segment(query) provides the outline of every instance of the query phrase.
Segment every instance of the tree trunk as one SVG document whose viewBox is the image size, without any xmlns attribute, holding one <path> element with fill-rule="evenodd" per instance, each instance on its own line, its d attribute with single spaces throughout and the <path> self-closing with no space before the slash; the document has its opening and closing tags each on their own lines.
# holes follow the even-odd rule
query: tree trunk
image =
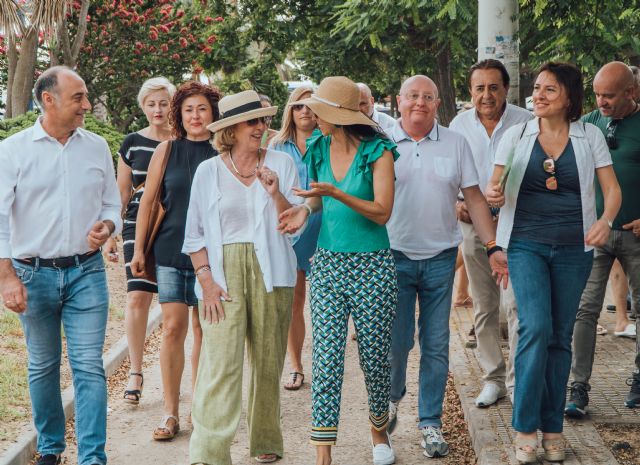
<svg viewBox="0 0 640 465">
<path fill-rule="evenodd" d="M 436 68 L 434 74 L 434 81 L 438 89 L 441 102 L 439 109 L 438 116 L 439 123 L 444 126 L 448 126 L 451 121 L 456 115 L 456 108 L 455 91 L 451 66 L 451 51 L 450 46 L 447 42 L 436 54 Z"/>
<path fill-rule="evenodd" d="M 9 117 L 15 117 L 23 114 L 27 112 L 32 93 L 36 63 L 38 40 L 38 31 L 34 28 L 30 28 L 24 35 L 20 42 L 20 51 L 15 62 L 15 70 L 12 74 L 11 85 L 8 89 L 8 102 L 10 102 L 10 112 Z"/>
<path fill-rule="evenodd" d="M 77 64 L 81 47 L 83 43 L 87 28 L 87 16 L 90 4 L 90 0 L 83 0 L 78 15 L 78 24 L 77 31 L 72 44 L 69 32 L 69 25 L 66 19 L 60 22 L 56 31 L 56 42 L 51 51 L 51 66 L 62 64 L 74 69 Z"/>
<path fill-rule="evenodd" d="M 7 36 L 7 59 L 8 69 L 7 92 L 9 94 L 11 88 L 12 90 L 18 59 L 18 54 L 16 45 L 17 39 L 15 33 L 9 32 Z M 7 119 L 13 117 L 11 98 L 7 94 L 6 105 L 6 110 L 5 115 Z"/>
</svg>

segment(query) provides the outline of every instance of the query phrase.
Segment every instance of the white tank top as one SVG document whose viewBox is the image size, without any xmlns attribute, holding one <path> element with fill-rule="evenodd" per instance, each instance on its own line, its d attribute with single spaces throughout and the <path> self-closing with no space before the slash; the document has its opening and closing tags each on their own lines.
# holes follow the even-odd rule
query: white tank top
<svg viewBox="0 0 640 465">
<path fill-rule="evenodd" d="M 253 243 L 255 231 L 254 206 L 255 191 L 259 182 L 256 178 L 250 186 L 245 186 L 228 168 L 220 155 L 216 160 L 218 167 L 219 188 L 221 195 L 219 206 L 221 228 L 223 245 L 235 243 Z"/>
</svg>

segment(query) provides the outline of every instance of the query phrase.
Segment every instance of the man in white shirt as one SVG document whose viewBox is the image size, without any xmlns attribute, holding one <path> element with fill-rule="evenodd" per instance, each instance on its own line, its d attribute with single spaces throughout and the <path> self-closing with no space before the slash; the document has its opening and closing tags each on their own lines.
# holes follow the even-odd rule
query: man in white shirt
<svg viewBox="0 0 640 465">
<path fill-rule="evenodd" d="M 474 302 L 474 325 L 477 342 L 477 353 L 479 362 L 485 373 L 485 385 L 476 399 L 477 407 L 488 407 L 514 389 L 514 370 L 512 362 L 517 344 L 517 317 L 514 294 L 511 286 L 501 292 L 492 275 L 485 251 L 468 214 L 465 201 L 461 199 L 456 206 L 463 236 L 462 252 Z M 506 99 L 509 88 L 509 75 L 503 64 L 499 60 L 486 59 L 470 67 L 468 81 L 474 109 L 457 115 L 450 125 L 451 129 L 465 136 L 472 150 L 474 164 L 478 172 L 482 191 L 486 188 L 494 167 L 494 154 L 504 132 L 513 125 L 528 121 L 534 117 L 529 111 L 507 103 Z M 508 375 L 500 344 L 499 318 L 501 303 L 508 320 L 510 353 Z"/>
<path fill-rule="evenodd" d="M 478 233 L 487 245 L 487 254 L 500 279 L 506 274 L 506 258 L 500 248 L 495 245 L 495 234 L 489 208 L 478 185 L 478 177 L 469 145 L 463 136 L 439 125 L 435 118 L 440 101 L 436 84 L 426 76 L 418 75 L 409 78 L 403 83 L 398 100 L 401 118 L 387 133 L 396 144 L 400 157 L 395 163 L 395 200 L 391 218 L 387 225 L 392 250 L 396 264 L 399 290 L 398 303 L 392 333 L 392 344 L 390 353 L 391 379 L 390 431 L 396 426 L 398 404 L 406 392 L 406 369 L 408 355 L 414 344 L 416 296 L 419 301 L 420 310 L 418 319 L 419 341 L 421 352 L 418 401 L 419 427 L 422 433 L 421 444 L 427 457 L 440 457 L 448 454 L 449 448 L 442 435 L 441 417 L 448 370 L 449 334 L 449 321 L 457 248 L 461 239 L 456 216 L 455 205 L 460 189 L 465 196 L 470 214 L 477 225 Z"/>
<path fill-rule="evenodd" d="M 376 122 L 381 129 L 385 131 L 390 128 L 395 124 L 396 120 L 387 114 L 377 111 L 374 106 L 375 100 L 370 89 L 366 83 L 357 83 L 360 90 L 360 111 Z"/>
<path fill-rule="evenodd" d="M 61 323 L 64 328 L 76 399 L 76 432 L 78 443 L 78 463 L 85 465 L 105 465 L 107 460 L 105 452 L 107 392 L 102 356 L 108 311 L 108 293 L 103 260 L 99 250 L 106 240 L 121 229 L 120 210 L 121 206 L 109 147 L 104 139 L 82 128 L 85 113 L 91 109 L 84 81 L 69 68 L 58 66 L 45 71 L 35 83 L 34 94 L 44 113 L 32 126 L 0 142 L 0 289 L 5 307 L 19 314 L 28 347 L 28 373 L 33 419 L 38 435 L 37 449 L 41 455 L 37 465 L 55 465 L 61 463 L 60 454 L 65 450 L 65 420 L 60 391 Z"/>
</svg>

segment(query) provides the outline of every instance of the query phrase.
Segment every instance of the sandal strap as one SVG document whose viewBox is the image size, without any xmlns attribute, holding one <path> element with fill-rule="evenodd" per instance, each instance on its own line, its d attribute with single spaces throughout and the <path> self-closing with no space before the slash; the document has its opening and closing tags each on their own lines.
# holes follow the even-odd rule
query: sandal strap
<svg viewBox="0 0 640 465">
<path fill-rule="evenodd" d="M 538 448 L 538 443 L 537 438 L 528 438 L 516 437 L 515 442 L 516 447 L 519 449 L 524 450 L 523 448 L 528 446 L 533 448 L 534 450 Z"/>
<path fill-rule="evenodd" d="M 143 373 L 135 372 L 129 372 L 129 377 L 134 376 L 141 376 L 139 377 L 144 378 Z"/>
<path fill-rule="evenodd" d="M 555 439 L 543 439 L 542 441 L 542 445 L 545 450 L 557 450 L 564 449 L 566 444 L 564 438 L 557 438 Z"/>
<path fill-rule="evenodd" d="M 171 431 L 171 430 L 168 425 L 168 421 L 172 419 L 176 422 L 174 428 L 179 426 L 179 421 L 177 417 L 172 415 L 164 415 L 158 425 L 158 428 L 163 428 L 168 430 Z"/>
</svg>

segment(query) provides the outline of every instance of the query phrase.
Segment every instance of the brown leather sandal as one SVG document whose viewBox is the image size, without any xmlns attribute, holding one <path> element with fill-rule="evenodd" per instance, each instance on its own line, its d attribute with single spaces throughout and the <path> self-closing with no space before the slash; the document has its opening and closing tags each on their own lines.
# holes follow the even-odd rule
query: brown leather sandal
<svg viewBox="0 0 640 465">
<path fill-rule="evenodd" d="M 171 440 L 178 434 L 180 428 L 179 425 L 179 421 L 177 417 L 172 415 L 164 415 L 160 423 L 153 432 L 153 439 L 158 441 L 162 441 Z M 173 427 L 169 426 L 169 421 L 174 420 Z"/>
</svg>

